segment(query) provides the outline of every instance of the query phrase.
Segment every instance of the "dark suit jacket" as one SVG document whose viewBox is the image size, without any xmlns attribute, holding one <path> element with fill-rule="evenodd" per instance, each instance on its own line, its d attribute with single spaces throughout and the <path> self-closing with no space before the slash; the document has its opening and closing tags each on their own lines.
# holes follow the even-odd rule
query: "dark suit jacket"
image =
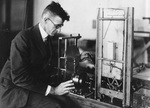
<svg viewBox="0 0 150 108">
<path fill-rule="evenodd" d="M 8 60 L 6 62 L 1 72 L 0 79 L 0 108 L 16 108 L 21 107 L 25 105 L 28 99 L 28 96 L 31 91 L 39 93 L 45 95 L 46 90 L 49 83 L 49 77 L 51 73 L 50 63 L 52 56 L 52 51 L 50 47 L 51 52 L 50 57 L 48 57 L 39 29 L 38 25 L 35 26 L 30 28 L 22 31 L 12 40 L 11 47 L 10 56 Z"/>
</svg>

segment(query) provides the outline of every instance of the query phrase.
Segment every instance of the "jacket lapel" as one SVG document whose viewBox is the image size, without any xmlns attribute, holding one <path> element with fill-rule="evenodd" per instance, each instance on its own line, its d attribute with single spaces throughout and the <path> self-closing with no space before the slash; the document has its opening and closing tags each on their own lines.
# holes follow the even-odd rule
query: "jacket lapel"
<svg viewBox="0 0 150 108">
<path fill-rule="evenodd" d="M 47 56 L 47 53 L 44 42 L 43 41 L 39 28 L 39 25 L 38 24 L 34 26 L 33 31 L 34 35 L 33 35 L 35 42 L 35 43 L 37 47 L 40 51 L 43 56 Z M 52 40 L 50 36 L 49 43 L 49 51 L 50 49 L 49 61 L 48 59 L 49 63 L 50 63 L 52 55 Z"/>
<path fill-rule="evenodd" d="M 38 25 L 38 23 L 35 27 L 34 25 L 33 32 L 33 37 L 35 41 L 35 43 L 37 47 L 40 51 L 43 56 L 47 55 L 46 54 L 46 51 L 44 43 L 42 39 L 42 38 Z"/>
</svg>

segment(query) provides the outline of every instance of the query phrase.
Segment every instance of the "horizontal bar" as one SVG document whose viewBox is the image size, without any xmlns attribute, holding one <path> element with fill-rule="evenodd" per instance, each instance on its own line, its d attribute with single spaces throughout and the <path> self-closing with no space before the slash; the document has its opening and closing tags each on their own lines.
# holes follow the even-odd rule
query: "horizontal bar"
<svg viewBox="0 0 150 108">
<path fill-rule="evenodd" d="M 104 88 L 100 88 L 100 94 L 104 94 L 108 96 L 118 98 L 123 100 L 124 98 L 124 96 L 122 92 L 120 92 L 108 89 Z"/>
<path fill-rule="evenodd" d="M 126 62 L 119 60 L 115 60 L 104 58 L 98 58 L 98 60 L 103 60 L 115 62 L 123 63 L 124 64 Z"/>
<path fill-rule="evenodd" d="M 99 18 L 99 20 L 116 20 L 125 21 L 127 19 L 125 18 Z"/>
<path fill-rule="evenodd" d="M 70 39 L 74 38 L 78 39 L 82 37 L 80 36 L 72 36 L 68 37 L 59 37 L 59 39 Z"/>
</svg>

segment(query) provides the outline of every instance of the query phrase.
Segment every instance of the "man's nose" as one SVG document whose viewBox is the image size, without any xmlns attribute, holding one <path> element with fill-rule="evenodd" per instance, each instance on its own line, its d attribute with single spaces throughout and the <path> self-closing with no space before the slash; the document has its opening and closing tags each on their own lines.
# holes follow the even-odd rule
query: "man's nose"
<svg viewBox="0 0 150 108">
<path fill-rule="evenodd" d="M 62 32 L 61 31 L 61 28 L 59 28 L 55 31 L 58 33 Z"/>
</svg>

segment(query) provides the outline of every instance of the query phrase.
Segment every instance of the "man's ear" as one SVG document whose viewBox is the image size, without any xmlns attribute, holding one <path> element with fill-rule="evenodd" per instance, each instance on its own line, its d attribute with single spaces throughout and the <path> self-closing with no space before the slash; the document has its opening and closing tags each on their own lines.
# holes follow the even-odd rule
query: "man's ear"
<svg viewBox="0 0 150 108">
<path fill-rule="evenodd" d="M 45 23 L 46 23 L 48 19 L 47 15 L 44 15 L 43 18 Z"/>
<path fill-rule="evenodd" d="M 44 17 L 44 21 L 46 22 L 48 18 L 46 17 Z"/>
</svg>

